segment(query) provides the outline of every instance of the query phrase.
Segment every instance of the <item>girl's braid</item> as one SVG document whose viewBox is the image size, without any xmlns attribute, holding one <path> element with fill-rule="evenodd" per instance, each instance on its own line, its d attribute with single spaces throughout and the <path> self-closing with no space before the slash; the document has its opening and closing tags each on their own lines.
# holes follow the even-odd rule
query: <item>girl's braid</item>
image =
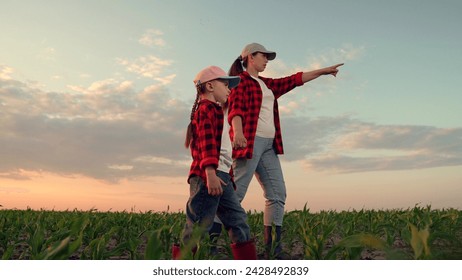
<svg viewBox="0 0 462 280">
<path fill-rule="evenodd" d="M 197 85 L 197 92 L 195 101 L 192 107 L 191 113 L 190 116 L 190 122 L 188 125 L 186 134 L 185 143 L 184 144 L 186 148 L 189 148 L 190 145 L 193 137 L 192 125 L 192 121 L 194 117 L 194 115 L 197 110 L 199 104 L 200 98 L 200 93 L 201 93 L 203 89 L 202 85 Z"/>
<path fill-rule="evenodd" d="M 199 89 L 198 92 L 197 92 L 195 101 L 192 107 L 190 118 L 191 122 L 193 120 L 195 112 L 196 112 L 198 105 L 200 97 L 199 94 Z"/>
</svg>

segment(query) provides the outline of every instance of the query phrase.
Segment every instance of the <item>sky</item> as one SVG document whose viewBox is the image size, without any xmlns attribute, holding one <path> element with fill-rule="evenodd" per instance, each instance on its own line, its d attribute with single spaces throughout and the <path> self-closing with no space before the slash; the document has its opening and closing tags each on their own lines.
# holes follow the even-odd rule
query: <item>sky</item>
<svg viewBox="0 0 462 280">
<path fill-rule="evenodd" d="M 197 72 L 209 65 L 216 65 L 227 71 L 247 43 L 258 42 L 278 54 L 261 75 L 274 78 L 342 63 L 338 77 L 323 76 L 291 91 L 279 99 L 285 154 L 280 157 L 288 193 L 286 211 L 308 207 L 311 211 L 366 209 L 407 209 L 418 205 L 436 208 L 462 208 L 462 81 L 460 77 L 462 40 L 462 2 L 457 0 L 429 1 L 378 1 L 374 0 L 334 1 L 289 0 L 221 1 L 204 0 L 134 1 L 52 1 L 22 1 L 2 0 L 0 12 L 0 160 L 0 209 L 20 209 L 124 211 L 183 211 L 189 195 L 187 179 L 191 157 L 183 145 L 185 132 L 195 95 L 193 80 Z M 263 190 L 254 179 L 242 204 L 246 210 L 264 210 Z"/>
</svg>

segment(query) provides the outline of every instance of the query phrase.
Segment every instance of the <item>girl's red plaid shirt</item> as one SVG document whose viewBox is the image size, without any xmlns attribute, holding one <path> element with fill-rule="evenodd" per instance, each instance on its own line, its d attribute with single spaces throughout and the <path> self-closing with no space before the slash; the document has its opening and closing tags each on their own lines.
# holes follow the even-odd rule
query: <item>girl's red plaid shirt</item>
<svg viewBox="0 0 462 280">
<path fill-rule="evenodd" d="M 218 166 L 223 128 L 224 114 L 222 108 L 217 104 L 206 99 L 199 101 L 199 105 L 192 121 L 192 131 L 193 135 L 190 147 L 193 160 L 188 177 L 188 184 L 190 178 L 194 176 L 200 176 L 207 186 L 205 167 L 212 166 L 216 169 Z"/>
</svg>

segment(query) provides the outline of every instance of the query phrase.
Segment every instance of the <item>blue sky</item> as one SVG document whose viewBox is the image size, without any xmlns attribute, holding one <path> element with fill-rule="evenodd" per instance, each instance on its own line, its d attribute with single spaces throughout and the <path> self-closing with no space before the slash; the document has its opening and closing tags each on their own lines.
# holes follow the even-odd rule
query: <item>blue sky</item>
<svg viewBox="0 0 462 280">
<path fill-rule="evenodd" d="M 51 201 L 44 200 L 40 190 L 51 179 L 80 188 L 90 196 L 96 190 L 101 191 L 101 199 L 116 198 L 122 210 L 136 205 L 141 209 L 162 209 L 168 204 L 180 209 L 187 198 L 186 177 L 190 158 L 188 151 L 182 148 L 183 136 L 195 93 L 192 80 L 199 70 L 211 64 L 227 69 L 248 42 L 258 42 L 277 52 L 277 58 L 270 62 L 263 76 L 277 77 L 345 62 L 337 78 L 322 77 L 294 90 L 280 100 L 285 155 L 281 157 L 288 190 L 287 208 L 300 208 L 306 203 L 314 209 L 328 209 L 410 207 L 417 203 L 429 203 L 438 207 L 461 207 L 462 192 L 458 186 L 462 180 L 461 80 L 458 76 L 462 60 L 461 1 L 192 1 L 3 1 L 0 13 L 0 143 L 0 203 L 5 207 L 54 207 L 60 201 L 72 201 L 62 194 L 64 187 L 46 188 Z M 259 187 L 255 184 L 244 203 L 244 207 L 260 209 L 264 204 Z M 89 205 L 70 202 L 61 207 L 100 207 L 102 202 L 92 199 Z"/>
</svg>

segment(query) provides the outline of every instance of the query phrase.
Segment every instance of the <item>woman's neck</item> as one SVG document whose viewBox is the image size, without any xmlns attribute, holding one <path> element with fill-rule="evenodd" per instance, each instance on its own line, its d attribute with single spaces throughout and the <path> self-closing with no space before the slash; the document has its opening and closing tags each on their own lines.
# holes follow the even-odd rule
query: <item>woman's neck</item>
<svg viewBox="0 0 462 280">
<path fill-rule="evenodd" d="M 256 69 L 252 68 L 249 68 L 245 70 L 250 74 L 250 75 L 254 77 L 258 77 L 259 73 Z"/>
</svg>

